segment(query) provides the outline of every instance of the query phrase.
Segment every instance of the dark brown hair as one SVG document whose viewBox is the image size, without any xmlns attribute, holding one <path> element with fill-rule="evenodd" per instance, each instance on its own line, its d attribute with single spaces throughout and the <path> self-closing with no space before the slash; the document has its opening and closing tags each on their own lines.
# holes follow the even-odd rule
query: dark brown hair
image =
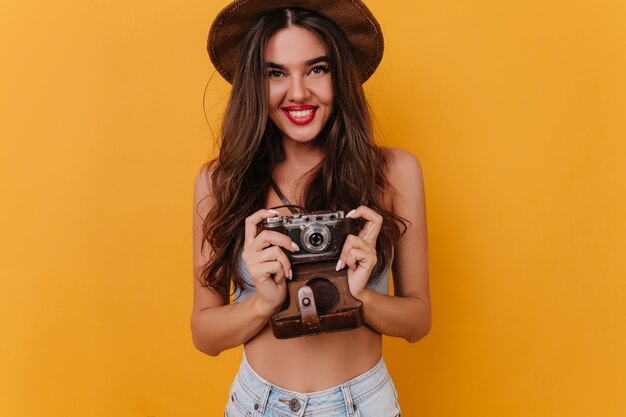
<svg viewBox="0 0 626 417">
<path fill-rule="evenodd" d="M 214 203 L 203 224 L 203 246 L 208 242 L 214 251 L 201 273 L 203 285 L 214 288 L 226 297 L 232 279 L 235 290 L 244 286 L 239 271 L 238 258 L 244 242 L 244 218 L 264 207 L 273 167 L 284 158 L 279 129 L 269 120 L 265 74 L 264 50 L 268 40 L 278 31 L 293 25 L 308 29 L 319 37 L 328 50 L 334 95 L 333 112 L 318 138 L 324 154 L 322 161 L 313 170 L 305 189 L 304 202 L 306 211 L 333 209 L 348 211 L 361 205 L 366 205 L 383 216 L 383 224 L 376 246 L 378 261 L 370 279 L 377 279 L 391 259 L 393 246 L 406 228 L 406 221 L 385 208 L 383 202 L 384 192 L 389 186 L 385 173 L 389 158 L 387 151 L 374 143 L 370 112 L 350 48 L 342 32 L 330 21 L 317 13 L 301 9 L 280 9 L 268 13 L 261 17 L 246 35 L 239 53 L 238 64 L 222 126 L 219 157 L 211 162 L 210 177 Z"/>
</svg>

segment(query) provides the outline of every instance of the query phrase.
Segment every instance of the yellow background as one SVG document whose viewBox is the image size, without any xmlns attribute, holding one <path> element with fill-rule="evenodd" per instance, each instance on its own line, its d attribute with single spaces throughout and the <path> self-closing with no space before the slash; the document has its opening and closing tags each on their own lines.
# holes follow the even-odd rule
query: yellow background
<svg viewBox="0 0 626 417">
<path fill-rule="evenodd" d="M 387 338 L 385 352 L 406 416 L 451 417 L 520 416 L 617 417 L 626 415 L 626 192 L 626 3 L 618 0 L 449 1 L 367 1 L 380 21 L 387 41 L 382 67 L 365 86 L 379 123 L 379 137 L 385 144 L 413 151 L 423 165 L 427 195 L 433 313 L 433 331 L 417 345 Z M 216 75 L 202 94 L 213 69 L 204 48 L 210 22 L 226 2 L 158 0 L 60 1 L 4 0 L 0 6 L 1 65 L 0 70 L 0 416 L 153 417 L 220 416 L 241 354 L 238 348 L 211 359 L 193 348 L 189 327 L 192 296 L 191 233 L 193 179 L 199 167 L 212 152 L 212 135 L 202 110 L 215 131 L 229 87 Z"/>
</svg>

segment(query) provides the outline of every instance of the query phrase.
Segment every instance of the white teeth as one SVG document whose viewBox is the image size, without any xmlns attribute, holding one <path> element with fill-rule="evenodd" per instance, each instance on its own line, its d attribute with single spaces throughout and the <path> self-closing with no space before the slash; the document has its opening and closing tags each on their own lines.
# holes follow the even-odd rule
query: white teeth
<svg viewBox="0 0 626 417">
<path fill-rule="evenodd" d="M 299 111 L 289 111 L 289 113 L 292 117 L 301 118 L 310 116 L 313 113 L 313 109 L 307 109 L 309 110 Z"/>
</svg>

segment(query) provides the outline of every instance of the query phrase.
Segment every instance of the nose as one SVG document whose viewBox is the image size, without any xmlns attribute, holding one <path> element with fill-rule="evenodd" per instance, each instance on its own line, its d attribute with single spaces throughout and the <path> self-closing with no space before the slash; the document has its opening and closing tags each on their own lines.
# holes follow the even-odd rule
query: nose
<svg viewBox="0 0 626 417">
<path fill-rule="evenodd" d="M 287 94 L 287 100 L 294 102 L 301 102 L 305 100 L 308 96 L 310 92 L 306 84 L 304 77 L 296 76 L 290 77 L 289 88 Z"/>
</svg>

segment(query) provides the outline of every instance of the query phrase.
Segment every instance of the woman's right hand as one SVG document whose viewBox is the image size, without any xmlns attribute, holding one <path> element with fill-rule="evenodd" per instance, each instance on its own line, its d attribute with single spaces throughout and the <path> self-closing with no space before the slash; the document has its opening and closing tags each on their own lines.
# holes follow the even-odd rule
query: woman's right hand
<svg viewBox="0 0 626 417">
<path fill-rule="evenodd" d="M 288 258 L 281 248 L 294 252 L 299 250 L 298 246 L 286 235 L 275 231 L 263 230 L 257 236 L 257 225 L 266 219 L 278 215 L 276 210 L 261 209 L 245 219 L 245 238 L 242 259 L 254 283 L 258 297 L 267 311 L 274 312 L 283 304 L 286 294 L 286 285 L 285 278 L 292 278 L 291 266 Z"/>
</svg>

